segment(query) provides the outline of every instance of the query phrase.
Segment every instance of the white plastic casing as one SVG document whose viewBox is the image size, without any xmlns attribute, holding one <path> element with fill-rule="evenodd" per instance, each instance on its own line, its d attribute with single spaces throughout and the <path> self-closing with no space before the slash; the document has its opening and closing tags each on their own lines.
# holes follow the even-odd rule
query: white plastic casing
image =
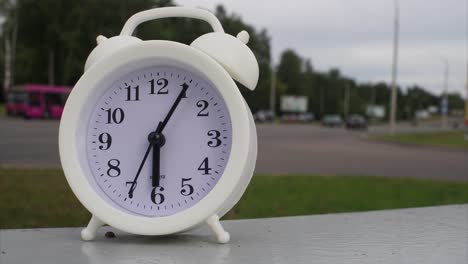
<svg viewBox="0 0 468 264">
<path fill-rule="evenodd" d="M 129 36 L 117 36 L 110 38 L 106 38 L 102 36 L 97 37 L 98 46 L 91 52 L 86 61 L 85 66 L 85 72 L 95 63 L 99 60 L 114 53 L 127 46 L 141 42 L 141 39 L 135 37 Z"/>
<path fill-rule="evenodd" d="M 59 146 L 61 162 L 68 182 L 76 196 L 89 211 L 103 222 L 122 230 L 133 233 L 147 235 L 159 235 L 180 232 L 196 226 L 213 215 L 221 216 L 236 204 L 245 190 L 252 176 L 256 160 L 257 148 L 255 126 L 249 109 L 233 80 L 221 65 L 204 53 L 192 47 L 175 42 L 163 41 L 145 41 L 126 47 L 117 52 L 103 58 L 90 67 L 86 73 L 79 80 L 69 97 L 62 116 L 59 133 Z M 127 73 L 153 65 L 170 65 L 184 68 L 203 76 L 213 83 L 226 103 L 232 121 L 232 150 L 224 172 L 210 193 L 197 204 L 175 215 L 157 218 L 151 218 L 129 214 L 112 206 L 97 194 L 89 182 L 90 177 L 86 177 L 91 173 L 85 157 L 85 152 L 83 143 L 86 124 L 97 99 L 103 94 L 111 81 Z"/>
<path fill-rule="evenodd" d="M 229 211 L 240 199 L 253 175 L 257 154 L 257 138 L 255 125 L 250 111 L 233 78 L 253 91 L 258 81 L 258 65 L 254 55 L 246 45 L 249 37 L 247 32 L 243 31 L 236 37 L 225 34 L 217 18 L 207 11 L 193 8 L 171 7 L 148 10 L 137 14 L 129 19 L 122 30 L 121 35 L 107 39 L 101 35 L 97 39 L 98 45 L 91 53 L 86 61 L 85 72 L 72 91 L 68 99 L 63 112 L 59 132 L 59 149 L 62 166 L 71 189 L 80 201 L 93 215 L 87 229 L 82 231 L 82 239 L 89 240 L 93 238 L 96 230 L 101 224 L 107 224 L 127 232 L 145 235 L 161 235 L 181 232 L 206 222 L 217 235 L 219 242 L 226 243 L 229 239 L 229 234 L 223 230 L 218 219 Z M 215 186 L 199 203 L 175 215 L 153 218 L 129 214 L 111 205 L 96 193 L 90 183 L 91 171 L 85 157 L 84 136 L 88 119 L 98 99 L 115 79 L 128 73 L 151 66 L 164 65 L 180 67 L 193 72 L 210 81 L 216 87 L 227 106 L 232 124 L 232 144 L 231 153 L 224 172 Z M 216 32 L 202 35 L 189 46 L 175 42 L 158 40 L 144 41 L 130 35 L 138 24 L 151 19 L 176 16 L 189 17 L 206 20 Z"/>
<path fill-rule="evenodd" d="M 192 46 L 204 52 L 221 64 L 231 76 L 235 80 L 252 90 L 256 87 L 259 75 L 259 69 L 257 61 L 253 53 L 246 45 L 248 38 L 247 32 L 243 31 L 236 37 L 224 33 L 216 32 L 205 34 L 196 39 L 191 45 Z"/>
</svg>

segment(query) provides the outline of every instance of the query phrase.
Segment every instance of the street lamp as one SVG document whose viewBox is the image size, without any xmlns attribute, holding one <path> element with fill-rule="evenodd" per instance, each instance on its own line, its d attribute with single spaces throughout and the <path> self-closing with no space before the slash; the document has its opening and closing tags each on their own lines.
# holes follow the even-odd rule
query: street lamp
<svg viewBox="0 0 468 264">
<path fill-rule="evenodd" d="M 466 62 L 466 75 L 465 79 L 466 91 L 466 96 L 465 115 L 465 124 L 468 128 L 468 0 L 467 0 L 466 5 L 466 40 L 465 38 L 466 44 L 466 57 L 467 55 Z M 468 129 L 467 132 L 465 135 L 465 140 L 468 140 Z"/>
<path fill-rule="evenodd" d="M 443 83 L 443 93 L 441 99 L 441 103 L 440 108 L 441 106 L 442 124 L 442 128 L 447 128 L 447 124 L 448 106 L 448 88 L 449 68 L 449 63 L 447 59 L 446 58 L 442 58 L 440 59 L 444 62 L 445 68 L 444 66 Z"/>
<path fill-rule="evenodd" d="M 270 110 L 273 116 L 276 117 L 276 104 L 276 67 L 274 66 L 273 59 L 271 61 L 271 71 L 270 90 Z"/>
<path fill-rule="evenodd" d="M 397 99 L 396 83 L 397 75 L 397 70 L 398 48 L 398 42 L 399 20 L 399 9 L 398 0 L 394 0 L 394 26 L 393 45 L 393 49 L 392 72 L 391 88 L 390 109 L 390 118 L 389 122 L 390 134 L 394 134 L 396 129 L 396 125 Z"/>
</svg>

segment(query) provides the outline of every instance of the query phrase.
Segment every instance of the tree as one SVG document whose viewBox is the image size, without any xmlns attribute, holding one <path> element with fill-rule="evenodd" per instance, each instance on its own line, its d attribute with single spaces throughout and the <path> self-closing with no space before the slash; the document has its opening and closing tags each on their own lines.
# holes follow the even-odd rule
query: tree
<svg viewBox="0 0 468 264">
<path fill-rule="evenodd" d="M 174 5 L 173 0 L 87 0 L 77 1 L 55 0 L 0 0 L 0 15 L 5 18 L 2 28 L 1 40 L 2 45 L 0 76 L 3 72 L 3 89 L 0 89 L 0 101 L 3 100 L 3 94 L 14 82 L 19 84 L 28 82 L 73 85 L 82 74 L 85 61 L 90 52 L 96 45 L 96 37 L 101 34 L 108 37 L 118 35 L 125 21 L 134 13 L 151 8 Z M 386 82 L 358 84 L 351 78 L 342 75 L 337 67 L 324 72 L 315 70 L 310 59 L 303 58 L 292 49 L 286 49 L 281 55 L 277 71 L 276 98 L 284 94 L 293 95 L 304 95 L 308 97 L 309 109 L 318 116 L 330 113 L 343 114 L 345 108 L 351 113 L 364 113 L 367 105 L 371 104 L 384 105 L 388 109 L 390 89 Z M 260 71 L 259 81 L 255 93 L 240 86 L 240 90 L 253 112 L 269 108 L 269 102 L 271 75 L 271 39 L 266 29 L 258 29 L 247 23 L 237 14 L 229 12 L 220 4 L 215 10 L 215 14 L 221 22 L 226 32 L 235 36 L 242 30 L 246 30 L 250 36 L 249 46 L 256 56 Z M 199 36 L 212 31 L 208 23 L 195 19 L 169 18 L 144 23 L 136 29 L 135 35 L 143 40 L 154 39 L 166 39 L 189 44 Z M 411 86 L 405 94 L 398 86 L 398 118 L 411 118 L 415 110 L 440 103 L 440 97 L 426 91 L 421 86 Z M 463 103 L 459 94 L 449 94 L 450 109 L 463 108 Z"/>
<path fill-rule="evenodd" d="M 3 89 L 0 90 L 0 100 L 2 100 L 4 96 L 8 91 L 13 83 L 14 77 L 14 66 L 16 50 L 16 44 L 18 28 L 18 10 L 16 1 L 12 0 L 0 0 L 0 15 L 5 19 L 2 26 L 3 50 L 4 67 L 3 78 Z"/>
<path fill-rule="evenodd" d="M 17 71 L 16 83 L 43 83 L 73 85 L 82 74 L 85 61 L 89 53 L 96 45 L 96 37 L 101 34 L 108 37 L 118 35 L 125 21 L 132 15 L 137 12 L 155 7 L 170 6 L 174 5 L 172 0 L 88 0 L 76 1 L 54 0 L 0 0 L 3 5 L 0 10 L 5 14 L 9 12 L 6 3 L 16 3 L 19 26 L 17 55 L 14 67 Z M 264 108 L 268 106 L 270 68 L 270 37 L 265 29 L 258 31 L 252 26 L 245 23 L 237 14 L 229 14 L 222 6 L 218 6 L 215 11 L 226 32 L 235 36 L 242 30 L 247 30 L 251 36 L 248 46 L 252 49 L 259 63 L 260 71 L 260 79 L 255 94 L 241 88 L 241 92 L 254 110 Z M 152 39 L 166 39 L 189 44 L 199 36 L 212 31 L 208 23 L 195 19 L 169 18 L 144 23 L 136 28 L 136 36 L 145 40 Z M 14 16 L 8 15 L 4 27 L 12 25 Z M 6 40 L 9 35 L 2 34 L 2 42 Z"/>
<path fill-rule="evenodd" d="M 304 95 L 302 90 L 303 86 L 301 83 L 302 79 L 302 75 L 303 63 L 302 59 L 296 52 L 291 49 L 287 49 L 281 54 L 280 61 L 278 66 L 277 79 L 284 83 L 286 86 L 286 93 L 289 95 Z"/>
<path fill-rule="evenodd" d="M 19 26 L 16 70 L 18 83 L 31 82 L 73 85 L 82 73 L 85 60 L 90 51 L 96 46 L 95 37 L 100 34 L 111 36 L 118 34 L 124 22 L 131 14 L 154 6 L 156 2 L 152 0 L 138 0 L 132 1 L 120 0 L 116 1 L 108 0 L 95 1 L 91 0 L 76 1 L 54 0 L 43 0 L 39 1 L 29 0 L 17 0 Z"/>
</svg>

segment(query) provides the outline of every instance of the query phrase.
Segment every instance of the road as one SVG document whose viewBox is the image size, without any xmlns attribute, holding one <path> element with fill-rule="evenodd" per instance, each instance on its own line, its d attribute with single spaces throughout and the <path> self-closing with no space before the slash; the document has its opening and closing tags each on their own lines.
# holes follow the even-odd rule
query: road
<svg viewBox="0 0 468 264">
<path fill-rule="evenodd" d="M 262 125 L 258 127 L 259 141 L 259 157 L 257 165 L 257 172 L 280 173 L 312 173 L 326 175 L 358 175 L 446 179 L 468 180 L 468 151 L 459 151 L 446 149 L 409 146 L 391 143 L 385 143 L 368 139 L 368 132 L 348 131 L 344 129 L 333 129 L 307 125 Z M 381 127 L 374 130 L 381 131 Z"/>
<path fill-rule="evenodd" d="M 336 129 L 323 128 L 317 125 L 297 125 L 261 124 L 257 126 L 259 139 L 259 150 L 256 173 L 288 174 L 352 175 L 429 178 L 442 179 L 468 180 L 468 151 L 454 150 L 400 145 L 369 140 L 367 132 L 349 131 L 340 128 Z M 0 122 L 0 166 L 60 166 L 57 141 L 58 121 L 27 121 L 20 119 L 8 119 L 2 118 Z M 378 126 L 370 131 L 383 131 Z"/>
</svg>

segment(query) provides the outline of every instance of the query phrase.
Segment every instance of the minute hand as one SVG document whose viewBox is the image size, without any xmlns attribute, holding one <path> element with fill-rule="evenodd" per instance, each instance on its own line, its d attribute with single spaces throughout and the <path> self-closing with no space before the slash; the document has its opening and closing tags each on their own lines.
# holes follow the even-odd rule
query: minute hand
<svg viewBox="0 0 468 264">
<path fill-rule="evenodd" d="M 173 114 L 175 110 L 179 104 L 182 98 L 185 94 L 189 86 L 189 85 L 184 82 L 181 86 L 182 86 L 182 89 L 180 93 L 176 99 L 162 123 L 160 127 L 159 125 L 155 132 L 157 133 L 161 133 L 167 124 L 169 120 Z"/>
<path fill-rule="evenodd" d="M 161 134 L 161 133 L 169 120 L 173 113 L 177 107 L 189 86 L 185 82 L 181 85 L 182 89 L 180 93 L 173 104 L 163 122 L 158 124 L 158 126 L 155 131 L 156 134 Z M 152 149 L 153 145 L 150 143 L 146 151 L 143 159 L 129 191 L 129 197 L 132 198 L 136 183 L 142 169 L 150 151 Z M 155 177 L 155 175 L 152 176 Z"/>
</svg>

